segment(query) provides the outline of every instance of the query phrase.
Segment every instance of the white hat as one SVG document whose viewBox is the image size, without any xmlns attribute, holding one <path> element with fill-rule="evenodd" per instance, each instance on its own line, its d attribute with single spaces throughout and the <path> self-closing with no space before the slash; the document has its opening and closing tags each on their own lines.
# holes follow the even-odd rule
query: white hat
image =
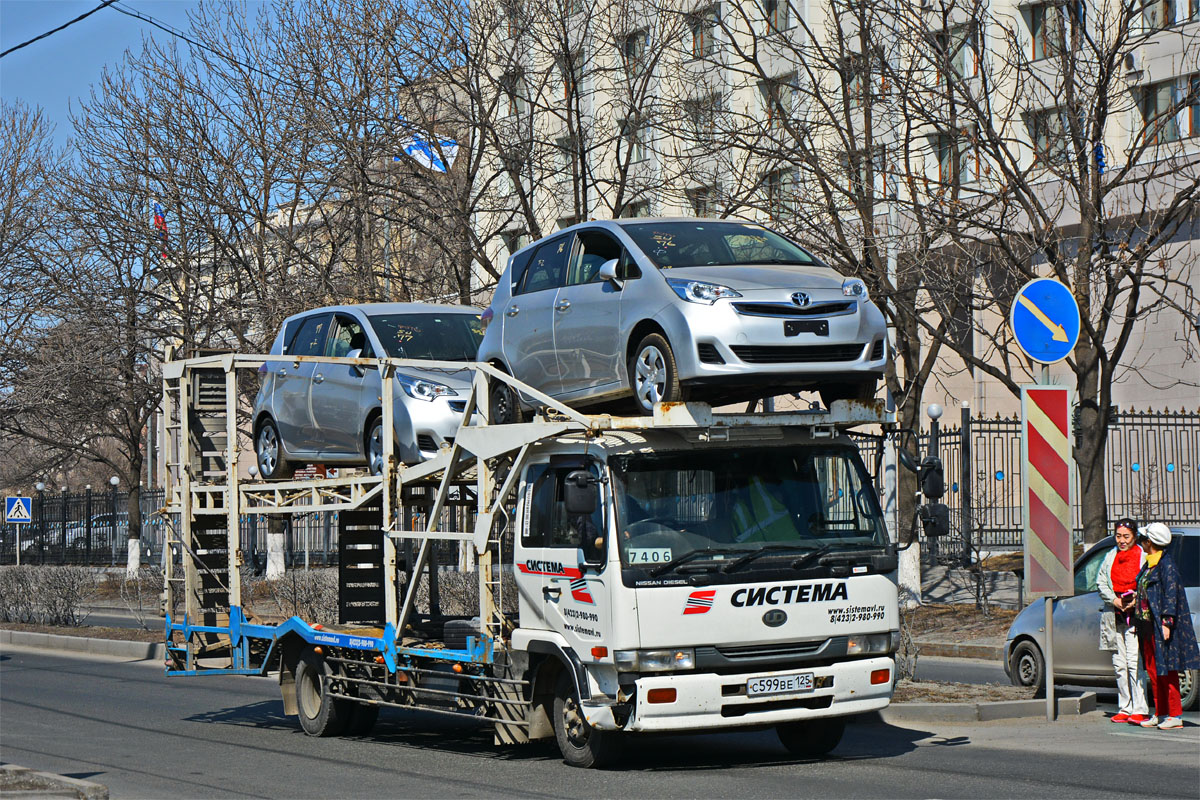
<svg viewBox="0 0 1200 800">
<path fill-rule="evenodd" d="M 1142 535 L 1155 545 L 1160 547 L 1164 547 L 1170 544 L 1171 538 L 1171 531 L 1166 525 L 1160 522 L 1155 522 L 1147 525 L 1141 529 Z"/>
</svg>

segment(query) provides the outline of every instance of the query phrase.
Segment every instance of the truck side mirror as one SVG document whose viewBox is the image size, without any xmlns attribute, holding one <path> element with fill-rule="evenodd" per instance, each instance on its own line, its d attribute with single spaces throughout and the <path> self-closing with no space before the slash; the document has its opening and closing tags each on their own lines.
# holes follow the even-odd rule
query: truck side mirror
<svg viewBox="0 0 1200 800">
<path fill-rule="evenodd" d="M 922 461 L 918 476 L 921 486 L 921 492 L 927 500 L 939 500 L 945 493 L 944 469 L 941 459 L 935 456 L 928 456 Z"/>
<path fill-rule="evenodd" d="M 621 287 L 621 283 L 618 277 L 617 272 L 619 261 L 618 259 L 611 259 L 604 262 L 600 267 L 598 274 L 599 278 L 604 281 L 609 281 L 619 288 Z"/>
<path fill-rule="evenodd" d="M 903 446 L 898 446 L 896 451 L 898 460 L 902 466 L 912 472 L 917 473 L 919 469 L 911 454 Z"/>
<path fill-rule="evenodd" d="M 919 512 L 924 531 L 927 538 L 936 538 L 948 535 L 950 531 L 949 509 L 947 505 L 942 503 L 930 503 L 921 506 Z"/>
<path fill-rule="evenodd" d="M 586 470 L 574 470 L 567 474 L 564 480 L 564 499 L 568 515 L 572 516 L 593 514 L 597 508 L 599 491 L 597 478 Z"/>
</svg>

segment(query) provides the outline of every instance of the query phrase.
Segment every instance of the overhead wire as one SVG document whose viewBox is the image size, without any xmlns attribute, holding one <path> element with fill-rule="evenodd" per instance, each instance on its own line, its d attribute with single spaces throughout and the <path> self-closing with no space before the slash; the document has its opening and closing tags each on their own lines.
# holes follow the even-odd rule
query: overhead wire
<svg viewBox="0 0 1200 800">
<path fill-rule="evenodd" d="M 33 38 L 0 52 L 0 59 L 16 51 L 42 40 L 79 22 L 91 15 L 113 4 L 118 0 L 103 0 L 98 6 L 55 28 L 45 32 Z"/>
</svg>

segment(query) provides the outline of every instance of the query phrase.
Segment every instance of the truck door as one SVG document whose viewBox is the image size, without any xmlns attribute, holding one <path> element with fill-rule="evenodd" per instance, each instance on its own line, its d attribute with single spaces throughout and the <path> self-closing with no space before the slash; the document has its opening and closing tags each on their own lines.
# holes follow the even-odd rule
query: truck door
<svg viewBox="0 0 1200 800">
<path fill-rule="evenodd" d="M 611 616 L 609 584 L 610 578 L 603 566 L 584 564 L 584 538 L 606 537 L 605 501 L 601 500 L 595 513 L 588 517 L 569 519 L 564 500 L 563 483 L 569 473 L 582 467 L 577 458 L 573 464 L 543 464 L 531 466 L 527 473 L 520 541 L 517 557 L 518 580 L 522 589 L 521 627 L 548 630 L 561 634 L 578 652 L 588 653 L 592 647 L 608 640 Z M 594 464 L 588 469 L 599 476 L 598 467 Z"/>
</svg>

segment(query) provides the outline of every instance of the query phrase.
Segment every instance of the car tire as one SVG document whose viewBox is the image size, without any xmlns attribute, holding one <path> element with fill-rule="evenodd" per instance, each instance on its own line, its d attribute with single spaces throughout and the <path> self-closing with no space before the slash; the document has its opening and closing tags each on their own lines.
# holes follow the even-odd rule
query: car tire
<svg viewBox="0 0 1200 800">
<path fill-rule="evenodd" d="M 566 763 L 570 766 L 584 768 L 600 768 L 615 762 L 619 755 L 621 742 L 618 733 L 599 731 L 591 727 L 584 717 L 570 672 L 563 670 L 558 677 L 553 708 L 553 724 L 557 743 Z"/>
<path fill-rule="evenodd" d="M 633 394 L 633 410 L 640 415 L 652 415 L 655 402 L 679 402 L 683 400 L 683 391 L 679 381 L 677 367 L 671 346 L 662 334 L 653 333 L 646 336 L 638 343 L 628 364 L 629 387 Z"/>
<path fill-rule="evenodd" d="M 310 736 L 322 737 L 335 736 L 343 732 L 352 715 L 351 701 L 331 697 L 326 691 L 328 684 L 324 679 L 333 676 L 333 670 L 324 658 L 316 653 L 312 647 L 308 647 L 301 654 L 295 670 L 295 686 L 297 710 L 302 729 Z"/>
<path fill-rule="evenodd" d="M 780 724 L 776 726 L 776 733 L 783 746 L 793 755 L 810 758 L 822 757 L 832 751 L 840 742 L 844 734 L 846 721 L 844 717 L 838 717 Z"/>
<path fill-rule="evenodd" d="M 256 461 L 261 478 L 268 480 L 284 479 L 291 477 L 293 468 L 291 464 L 284 459 L 282 441 L 276 425 L 273 420 L 267 417 L 261 424 L 255 438 Z"/>
<path fill-rule="evenodd" d="M 834 400 L 850 400 L 861 403 L 868 403 L 874 400 L 878 386 L 878 379 L 872 379 L 833 383 L 820 386 L 818 390 L 823 405 L 828 409 Z"/>
<path fill-rule="evenodd" d="M 525 421 L 523 412 L 517 394 L 510 385 L 492 377 L 489 383 L 488 398 L 488 416 L 489 424 L 516 424 Z"/>
<path fill-rule="evenodd" d="M 382 445 L 383 431 L 382 417 L 376 417 L 369 422 L 364 433 L 364 449 L 366 454 L 368 470 L 371 475 L 380 475 L 383 470 L 383 449 Z"/>
<path fill-rule="evenodd" d="M 1181 704 L 1184 712 L 1196 711 L 1200 706 L 1200 670 L 1187 670 L 1179 672 Z"/>
<path fill-rule="evenodd" d="M 1033 641 L 1023 641 L 1016 646 L 1011 657 L 1010 670 L 1011 680 L 1014 685 L 1026 688 L 1033 688 L 1037 693 L 1045 690 L 1045 662 L 1041 650 Z"/>
</svg>

